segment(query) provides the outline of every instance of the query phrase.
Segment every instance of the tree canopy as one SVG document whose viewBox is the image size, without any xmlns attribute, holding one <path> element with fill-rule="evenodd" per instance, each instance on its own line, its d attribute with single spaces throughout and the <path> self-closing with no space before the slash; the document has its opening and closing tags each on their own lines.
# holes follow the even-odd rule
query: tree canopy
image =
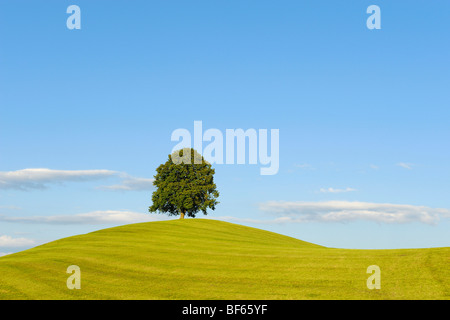
<svg viewBox="0 0 450 320">
<path fill-rule="evenodd" d="M 216 206 L 219 202 L 217 200 L 219 193 L 214 182 L 214 178 L 215 170 L 198 152 L 191 148 L 183 148 L 169 155 L 167 161 L 156 169 L 157 173 L 154 177 L 155 179 L 153 183 L 156 188 L 152 195 L 153 204 L 149 208 L 149 212 L 155 212 L 166 213 L 170 215 L 180 215 L 181 220 L 186 215 L 193 218 L 201 210 L 205 216 L 208 208 L 214 210 Z"/>
</svg>

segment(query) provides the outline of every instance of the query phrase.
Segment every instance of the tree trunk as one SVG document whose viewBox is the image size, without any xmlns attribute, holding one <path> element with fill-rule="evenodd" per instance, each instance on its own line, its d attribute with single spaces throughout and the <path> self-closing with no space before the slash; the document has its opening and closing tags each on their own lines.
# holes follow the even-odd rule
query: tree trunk
<svg viewBox="0 0 450 320">
<path fill-rule="evenodd" d="M 184 212 L 180 212 L 180 219 L 184 219 L 184 214 L 185 216 Z"/>
</svg>

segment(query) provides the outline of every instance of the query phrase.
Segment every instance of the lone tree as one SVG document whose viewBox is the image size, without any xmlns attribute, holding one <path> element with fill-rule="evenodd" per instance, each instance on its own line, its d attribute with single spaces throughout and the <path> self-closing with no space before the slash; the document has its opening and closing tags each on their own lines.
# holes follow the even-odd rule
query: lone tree
<svg viewBox="0 0 450 320">
<path fill-rule="evenodd" d="M 153 184 L 156 188 L 152 195 L 153 204 L 149 208 L 149 212 L 155 212 L 157 211 L 171 215 L 180 215 L 180 219 L 184 219 L 185 215 L 191 217 L 195 217 L 197 212 L 202 211 L 205 216 L 208 208 L 214 210 L 218 203 L 217 199 L 219 195 L 213 177 L 215 171 L 211 166 L 198 152 L 191 148 L 186 148 L 176 151 L 168 156 L 168 160 L 156 169 L 157 173 Z"/>
</svg>

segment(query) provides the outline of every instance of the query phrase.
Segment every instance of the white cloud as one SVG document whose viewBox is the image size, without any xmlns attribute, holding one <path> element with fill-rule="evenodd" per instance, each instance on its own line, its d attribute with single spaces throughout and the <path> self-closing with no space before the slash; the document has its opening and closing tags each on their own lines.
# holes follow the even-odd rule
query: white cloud
<svg viewBox="0 0 450 320">
<path fill-rule="evenodd" d="M 150 178 L 144 178 L 128 177 L 122 181 L 122 184 L 119 184 L 107 186 L 98 187 L 101 189 L 116 191 L 131 191 L 133 190 L 138 191 L 145 190 L 149 190 L 153 189 L 153 183 L 154 179 Z"/>
<path fill-rule="evenodd" d="M 396 165 L 406 169 L 411 170 L 413 166 L 413 164 L 411 163 L 406 163 L 403 162 L 399 163 Z"/>
<path fill-rule="evenodd" d="M 21 210 L 21 208 L 16 206 L 10 205 L 2 205 L 1 207 L 0 205 L 0 209 L 16 210 Z"/>
<path fill-rule="evenodd" d="M 294 166 L 298 168 L 305 169 L 315 169 L 312 166 L 312 165 L 306 163 L 304 164 L 295 164 Z"/>
<path fill-rule="evenodd" d="M 1 237 L 0 235 L 0 247 L 21 247 L 25 246 L 34 245 L 35 241 L 31 239 L 25 238 L 13 238 L 10 236 L 6 235 L 2 235 Z"/>
<path fill-rule="evenodd" d="M 326 188 L 328 189 L 322 188 L 321 187 L 320 192 L 325 193 L 343 193 L 357 191 L 356 189 L 350 188 L 348 187 L 344 189 Z"/>
<path fill-rule="evenodd" d="M 14 171 L 0 172 L 0 189 L 16 189 L 20 190 L 39 189 L 46 189 L 48 184 L 61 183 L 71 181 L 89 181 L 101 179 L 115 175 L 117 172 L 109 170 L 55 170 L 43 168 L 33 168 L 31 169 L 25 169 Z"/>
<path fill-rule="evenodd" d="M 35 216 L 23 217 L 18 217 L 0 216 L 0 221 L 6 222 L 17 223 L 46 224 L 68 225 L 77 224 L 87 224 L 91 225 L 102 224 L 124 224 L 144 222 L 163 220 L 166 220 L 165 216 L 135 212 L 124 210 L 106 210 L 104 211 L 96 211 L 72 215 Z"/>
<path fill-rule="evenodd" d="M 450 209 L 431 208 L 424 206 L 405 205 L 391 204 L 387 203 L 383 204 L 363 202 L 335 201 L 317 202 L 281 202 L 273 201 L 260 204 L 260 210 L 280 216 L 271 222 L 278 223 L 327 222 L 370 221 L 382 223 L 396 223 L 419 222 L 429 224 L 436 224 L 440 217 L 446 217 L 450 216 Z"/>
<path fill-rule="evenodd" d="M 5 256 L 11 254 L 11 252 L 0 252 L 0 257 L 3 256 Z"/>
<path fill-rule="evenodd" d="M 265 224 L 269 224 L 280 223 L 283 219 L 278 218 L 269 220 L 270 219 L 264 220 L 258 219 L 244 218 L 229 216 L 221 216 L 217 217 L 211 217 L 210 219 L 216 220 L 233 222 L 240 223 L 248 223 Z"/>
<path fill-rule="evenodd" d="M 25 169 L 14 171 L 0 172 L 0 189 L 13 189 L 20 190 L 43 189 L 47 188 L 51 184 L 60 184 L 66 182 L 78 182 L 99 180 L 114 177 L 123 180 L 118 184 L 100 187 L 97 189 L 110 190 L 119 190 L 123 191 L 140 190 L 152 190 L 154 179 L 133 177 L 126 173 L 109 170 L 56 170 L 41 168 L 33 168 L 31 169 Z"/>
</svg>

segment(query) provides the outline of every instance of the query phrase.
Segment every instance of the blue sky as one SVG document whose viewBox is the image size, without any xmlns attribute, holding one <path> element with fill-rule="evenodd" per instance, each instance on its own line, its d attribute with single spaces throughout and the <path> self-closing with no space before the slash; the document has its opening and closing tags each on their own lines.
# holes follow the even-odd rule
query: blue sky
<svg viewBox="0 0 450 320">
<path fill-rule="evenodd" d="M 449 246 L 450 186 L 450 107 L 450 44 L 448 40 L 450 3 L 445 1 L 209 1 L 8 1 L 0 2 L 0 253 L 14 252 L 56 239 L 125 223 L 167 218 L 162 215 L 145 215 L 151 203 L 151 180 L 158 165 L 166 160 L 175 143 L 170 138 L 174 129 L 183 128 L 193 131 L 194 120 L 202 120 L 204 129 L 280 129 L 280 170 L 275 176 L 260 176 L 259 165 L 215 165 L 221 205 L 207 217 L 244 224 L 285 234 L 327 246 L 346 248 L 403 248 Z M 81 8 L 81 31 L 66 28 L 67 7 L 73 3 Z M 374 3 L 381 8 L 381 30 L 366 29 L 367 7 Z"/>
</svg>

